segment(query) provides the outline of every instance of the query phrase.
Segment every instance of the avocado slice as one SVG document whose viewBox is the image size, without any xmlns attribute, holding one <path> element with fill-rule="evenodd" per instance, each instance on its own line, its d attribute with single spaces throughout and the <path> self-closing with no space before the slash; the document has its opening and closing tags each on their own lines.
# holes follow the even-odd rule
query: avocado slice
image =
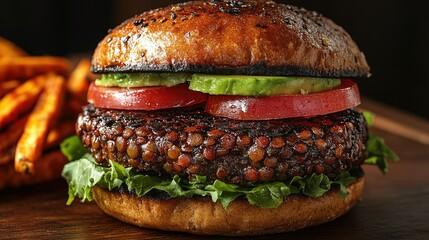
<svg viewBox="0 0 429 240">
<path fill-rule="evenodd" d="M 169 87 L 183 83 L 191 79 L 192 74 L 184 73 L 111 73 L 107 74 L 103 74 L 101 78 L 95 81 L 96 86 L 115 87 L 135 87 L 158 86 L 167 86 Z"/>
<path fill-rule="evenodd" d="M 255 96 L 291 95 L 298 94 L 306 94 L 324 91 L 328 90 L 340 85 L 341 79 L 326 78 L 302 77 L 276 76 L 255 76 L 233 75 L 217 75 L 193 74 L 190 83 L 189 89 L 206 93 L 213 95 L 232 95 Z"/>
<path fill-rule="evenodd" d="M 329 90 L 341 84 L 340 79 L 330 78 L 299 77 L 287 76 L 258 76 L 236 75 L 217 75 L 201 74 L 179 73 L 111 73 L 107 74 L 103 74 L 101 78 L 95 81 L 96 86 L 115 87 L 136 87 L 159 86 L 165 86 L 169 87 L 190 81 L 189 89 L 206 93 L 213 95 L 232 95 L 255 96 L 290 95 L 297 94 L 305 94 L 319 92 Z"/>
</svg>

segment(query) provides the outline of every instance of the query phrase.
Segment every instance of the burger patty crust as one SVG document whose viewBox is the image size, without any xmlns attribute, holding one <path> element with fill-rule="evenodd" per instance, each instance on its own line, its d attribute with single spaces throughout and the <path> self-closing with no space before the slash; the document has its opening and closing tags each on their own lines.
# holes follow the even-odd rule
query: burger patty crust
<svg viewBox="0 0 429 240">
<path fill-rule="evenodd" d="M 190 179 L 198 175 L 206 176 L 211 181 L 218 179 L 228 183 L 243 184 L 249 182 L 284 181 L 295 176 L 302 176 L 314 173 L 325 174 L 332 179 L 342 172 L 362 164 L 366 156 L 366 143 L 368 136 L 367 125 L 361 113 L 351 109 L 336 113 L 310 118 L 297 118 L 261 121 L 239 121 L 212 116 L 204 112 L 203 106 L 155 111 L 127 111 L 96 108 L 89 103 L 79 117 L 75 128 L 84 145 L 99 163 L 107 165 L 109 160 L 115 161 L 126 167 L 131 166 L 141 172 L 163 175 L 178 175 Z"/>
</svg>

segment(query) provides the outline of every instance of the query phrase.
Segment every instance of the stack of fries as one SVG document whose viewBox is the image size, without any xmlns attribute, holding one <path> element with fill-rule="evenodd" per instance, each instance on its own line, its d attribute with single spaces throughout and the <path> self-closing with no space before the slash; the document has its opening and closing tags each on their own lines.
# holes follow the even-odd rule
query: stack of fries
<svg viewBox="0 0 429 240">
<path fill-rule="evenodd" d="M 43 182 L 59 177 L 62 169 L 67 160 L 59 150 L 58 144 L 65 138 L 74 134 L 74 125 L 76 116 L 85 102 L 90 70 L 90 60 L 82 60 L 77 66 L 75 70 L 71 71 L 70 63 L 66 58 L 44 56 L 40 57 L 29 56 L 21 49 L 12 43 L 0 37 L 0 189 L 7 187 L 15 187 Z"/>
</svg>

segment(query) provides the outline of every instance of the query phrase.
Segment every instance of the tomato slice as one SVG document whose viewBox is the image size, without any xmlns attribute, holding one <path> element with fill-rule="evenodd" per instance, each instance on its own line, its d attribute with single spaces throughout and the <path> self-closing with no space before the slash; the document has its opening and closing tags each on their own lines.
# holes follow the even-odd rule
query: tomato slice
<svg viewBox="0 0 429 240">
<path fill-rule="evenodd" d="M 204 102 L 207 100 L 207 94 L 190 90 L 187 83 L 177 85 L 170 87 L 161 86 L 157 87 L 123 88 L 117 87 L 105 87 L 97 86 L 92 82 L 88 90 L 88 102 L 92 103 L 96 107 L 113 109 L 134 110 L 154 110 L 189 106 Z"/>
<path fill-rule="evenodd" d="M 309 117 L 331 113 L 340 111 L 355 107 L 361 103 L 358 87 L 353 81 L 346 79 L 342 79 L 340 86 L 328 91 L 310 94 L 298 95 L 288 95 L 264 97 L 233 96 L 221 95 L 216 96 L 214 95 L 209 96 L 206 105 L 206 111 L 212 115 L 216 116 L 225 117 L 238 120 L 260 120 L 277 119 L 297 117 Z"/>
</svg>

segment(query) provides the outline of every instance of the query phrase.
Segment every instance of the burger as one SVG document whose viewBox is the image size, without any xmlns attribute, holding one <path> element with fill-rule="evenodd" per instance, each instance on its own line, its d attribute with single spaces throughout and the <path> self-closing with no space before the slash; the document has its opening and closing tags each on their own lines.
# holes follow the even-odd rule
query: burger
<svg viewBox="0 0 429 240">
<path fill-rule="evenodd" d="M 94 200 L 105 213 L 126 222 L 147 228 L 207 235 L 258 235 L 290 231 L 331 221 L 346 213 L 358 202 L 364 185 L 364 175 L 360 166 L 369 158 L 367 162 L 382 165 L 389 152 L 385 146 L 380 152 L 382 140 L 370 136 L 364 115 L 354 108 L 360 104 L 359 90 L 352 79 L 369 77 L 370 69 L 363 54 L 347 32 L 330 20 L 315 12 L 270 1 L 224 1 L 193 1 L 145 12 L 126 21 L 111 31 L 99 44 L 92 58 L 92 71 L 102 76 L 90 85 L 87 105 L 79 116 L 76 126 L 77 136 L 63 143 L 62 148 L 72 161 L 63 169 L 63 175 L 69 184 L 69 205 L 76 196 L 84 200 Z"/>
</svg>

